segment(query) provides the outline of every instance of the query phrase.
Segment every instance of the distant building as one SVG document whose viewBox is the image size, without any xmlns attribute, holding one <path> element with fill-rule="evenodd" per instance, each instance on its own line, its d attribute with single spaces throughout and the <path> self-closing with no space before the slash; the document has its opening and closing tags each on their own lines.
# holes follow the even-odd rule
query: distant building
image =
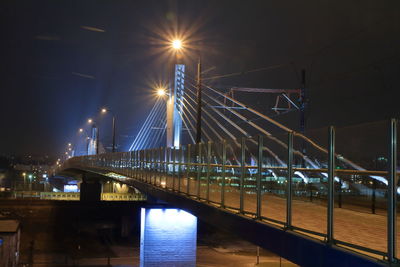
<svg viewBox="0 0 400 267">
<path fill-rule="evenodd" d="M 5 219 L 0 219 L 0 260 L 1 266 L 12 267 L 18 267 L 19 256 L 20 234 L 20 225 L 17 220 Z"/>
</svg>

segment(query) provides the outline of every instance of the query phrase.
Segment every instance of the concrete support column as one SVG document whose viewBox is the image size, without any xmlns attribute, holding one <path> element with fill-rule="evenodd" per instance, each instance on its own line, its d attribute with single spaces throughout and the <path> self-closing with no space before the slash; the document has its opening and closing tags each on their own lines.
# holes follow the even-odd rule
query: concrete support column
<svg viewBox="0 0 400 267">
<path fill-rule="evenodd" d="M 182 210 L 176 209 L 150 208 L 142 208 L 141 213 L 141 228 L 140 251 L 140 267 L 147 267 L 159 266 L 168 267 L 196 267 L 196 250 L 197 228 L 197 218 L 189 213 Z"/>
<path fill-rule="evenodd" d="M 84 174 L 80 189 L 80 201 L 91 202 L 95 201 L 99 201 L 101 200 L 102 186 L 98 178 L 90 177 L 86 174 Z"/>
</svg>

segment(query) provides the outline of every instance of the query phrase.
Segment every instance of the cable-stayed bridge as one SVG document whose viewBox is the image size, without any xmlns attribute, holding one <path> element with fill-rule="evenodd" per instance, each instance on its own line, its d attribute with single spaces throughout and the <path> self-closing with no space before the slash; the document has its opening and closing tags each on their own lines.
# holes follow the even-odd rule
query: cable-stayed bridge
<svg viewBox="0 0 400 267">
<path fill-rule="evenodd" d="M 62 170 L 78 170 L 119 180 L 155 197 L 166 201 L 177 207 L 186 209 L 210 223 L 238 233 L 243 237 L 280 255 L 302 266 L 377 266 L 397 263 L 397 215 L 396 211 L 397 187 L 397 120 L 391 120 L 387 127 L 389 137 L 387 143 L 387 170 L 369 170 L 361 164 L 335 152 L 335 127 L 330 127 L 326 134 L 326 144 L 322 145 L 304 134 L 293 130 L 234 97 L 232 91 L 243 91 L 257 93 L 273 93 L 278 95 L 275 111 L 279 112 L 296 109 L 304 113 L 304 88 L 292 89 L 235 88 L 224 92 L 215 87 L 184 75 L 184 68 L 176 65 L 175 86 L 158 99 L 130 147 L 129 151 L 71 158 L 62 166 Z M 369 199 L 373 199 L 373 205 L 382 204 L 381 212 L 366 213 L 357 211 L 358 206 L 365 206 Z M 342 198 L 353 196 L 352 208 L 342 209 Z M 304 114 L 300 129 L 304 128 Z M 279 105 L 285 100 L 284 109 Z M 299 102 L 293 95 L 301 98 Z"/>
</svg>

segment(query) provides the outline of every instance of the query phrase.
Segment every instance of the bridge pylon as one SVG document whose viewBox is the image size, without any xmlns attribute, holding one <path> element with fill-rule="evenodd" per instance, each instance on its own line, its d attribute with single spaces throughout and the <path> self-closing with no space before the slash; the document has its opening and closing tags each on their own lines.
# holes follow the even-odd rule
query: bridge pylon
<svg viewBox="0 0 400 267">
<path fill-rule="evenodd" d="M 167 138 L 166 143 L 167 147 L 179 147 L 181 143 L 182 125 L 182 117 L 183 101 L 184 91 L 185 69 L 185 64 L 175 64 L 175 68 L 174 87 L 170 86 L 169 91 L 169 97 L 167 103 Z"/>
</svg>

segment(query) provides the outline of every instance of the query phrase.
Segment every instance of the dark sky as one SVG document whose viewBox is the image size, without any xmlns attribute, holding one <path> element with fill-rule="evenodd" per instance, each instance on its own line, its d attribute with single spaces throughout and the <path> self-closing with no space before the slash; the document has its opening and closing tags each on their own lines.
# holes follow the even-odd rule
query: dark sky
<svg viewBox="0 0 400 267">
<path fill-rule="evenodd" d="M 399 116 L 400 64 L 400 1 L 320 1 L 160 1 L 15 1 L 0 3 L 2 23 L 0 82 L 0 154 L 46 154 L 56 156 L 62 152 L 69 141 L 77 138 L 78 129 L 84 126 L 87 117 L 96 117 L 100 108 L 106 106 L 112 109 L 118 120 L 118 143 L 124 148 L 131 142 L 154 102 L 151 85 L 166 79 L 169 60 L 164 49 L 167 33 L 176 32 L 186 35 L 187 42 L 200 49 L 205 69 L 214 68 L 206 74 L 215 75 L 249 70 L 282 64 L 282 67 L 251 75 L 244 75 L 218 80 L 217 85 L 222 87 L 239 86 L 270 88 L 295 88 L 299 86 L 299 75 L 301 68 L 306 70 L 310 103 L 308 127 L 317 128 L 332 124 L 343 125 L 380 120 Z M 100 119 L 105 138 L 110 138 L 110 117 Z M 189 56 L 186 60 L 190 74 L 195 63 Z"/>
</svg>

